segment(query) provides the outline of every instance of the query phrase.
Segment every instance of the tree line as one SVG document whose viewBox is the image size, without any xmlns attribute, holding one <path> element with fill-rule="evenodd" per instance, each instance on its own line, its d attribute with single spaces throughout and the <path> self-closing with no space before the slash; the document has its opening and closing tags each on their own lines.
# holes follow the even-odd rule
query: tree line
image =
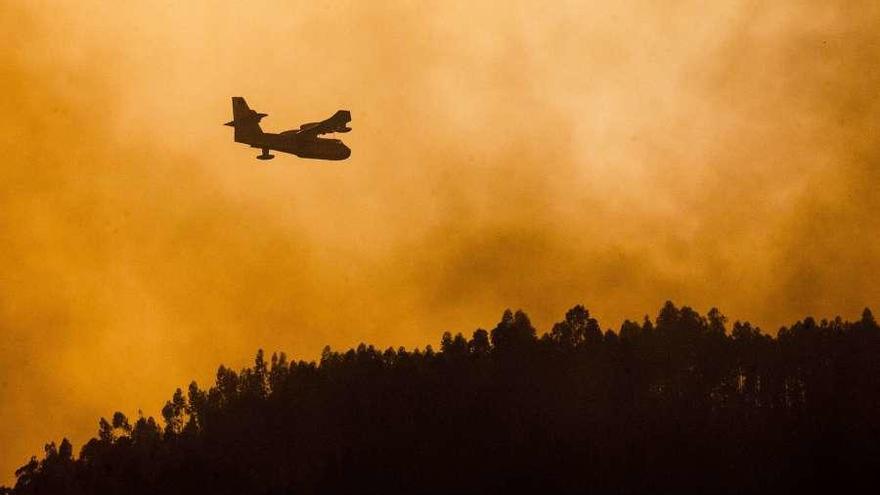
<svg viewBox="0 0 880 495">
<path fill-rule="evenodd" d="M 705 314 L 667 302 L 654 319 L 624 322 L 618 331 L 604 330 L 583 306 L 576 306 L 540 337 L 524 312 L 507 310 L 492 330 L 477 329 L 470 337 L 444 332 L 438 349 L 378 349 L 364 344 L 342 353 L 326 347 L 318 362 L 289 361 L 284 353 L 257 353 L 253 365 L 237 372 L 221 365 L 214 384 L 205 390 L 194 382 L 185 390 L 177 389 L 161 410 L 162 420 L 140 415 L 133 421 L 120 412 L 100 419 L 97 433 L 76 455 L 69 440 L 47 444 L 42 460 L 35 457 L 16 471 L 15 487 L 0 489 L 0 494 L 257 494 L 404 493 L 791 493 L 804 490 L 838 492 L 870 481 L 880 468 L 880 328 L 868 308 L 857 321 L 803 319 L 771 336 L 746 322 L 729 322 L 716 308 Z"/>
</svg>

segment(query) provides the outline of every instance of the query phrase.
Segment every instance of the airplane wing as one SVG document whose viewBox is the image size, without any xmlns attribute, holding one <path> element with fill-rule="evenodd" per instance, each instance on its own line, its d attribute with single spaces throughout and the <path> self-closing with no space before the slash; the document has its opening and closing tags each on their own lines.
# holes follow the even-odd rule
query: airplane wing
<svg viewBox="0 0 880 495">
<path fill-rule="evenodd" d="M 338 110 L 332 117 L 320 122 L 303 124 L 296 132 L 297 135 L 309 137 L 317 137 L 318 135 L 335 132 L 348 132 L 352 129 L 345 125 L 351 121 L 351 113 L 347 110 Z"/>
</svg>

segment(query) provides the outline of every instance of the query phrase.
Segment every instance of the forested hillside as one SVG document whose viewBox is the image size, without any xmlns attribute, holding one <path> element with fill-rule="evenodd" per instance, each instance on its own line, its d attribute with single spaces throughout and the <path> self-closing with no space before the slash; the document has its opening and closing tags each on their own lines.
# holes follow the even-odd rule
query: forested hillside
<svg viewBox="0 0 880 495">
<path fill-rule="evenodd" d="M 539 336 L 524 313 L 507 311 L 493 330 L 475 330 L 471 336 L 444 334 L 437 350 L 376 349 L 366 345 L 342 353 L 326 348 L 318 362 L 289 362 L 284 354 L 257 353 L 253 366 L 238 372 L 220 365 L 214 384 L 205 390 L 192 382 L 186 390 L 177 389 L 162 410 L 162 421 L 118 413 L 100 421 L 97 434 L 77 454 L 68 440 L 46 445 L 44 459 L 33 459 L 16 471 L 17 483 L 0 494 L 131 494 L 516 493 L 750 493 L 841 492 L 873 478 L 880 468 L 880 330 L 869 309 L 855 322 L 803 319 L 771 337 L 745 322 L 729 324 L 717 309 L 705 315 L 667 303 L 655 318 L 623 323 L 618 331 L 604 330 L 583 306 L 575 306 L 548 332 Z"/>
</svg>

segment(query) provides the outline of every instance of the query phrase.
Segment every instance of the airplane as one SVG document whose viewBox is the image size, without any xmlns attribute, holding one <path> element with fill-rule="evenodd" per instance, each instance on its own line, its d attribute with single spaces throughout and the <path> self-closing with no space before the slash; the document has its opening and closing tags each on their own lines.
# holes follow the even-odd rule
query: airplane
<svg viewBox="0 0 880 495">
<path fill-rule="evenodd" d="M 344 133 L 353 130 L 345 125 L 352 120 L 348 110 L 340 110 L 328 119 L 318 122 L 302 124 L 299 129 L 289 130 L 278 133 L 267 133 L 262 131 L 258 122 L 268 114 L 255 112 L 248 105 L 243 97 L 232 97 L 233 120 L 223 125 L 234 127 L 234 141 L 261 149 L 262 153 L 255 158 L 262 160 L 269 160 L 274 158 L 270 150 L 293 154 L 302 158 L 330 160 L 344 160 L 350 156 L 351 150 L 341 140 L 317 137 L 324 134 L 338 132 Z"/>
</svg>

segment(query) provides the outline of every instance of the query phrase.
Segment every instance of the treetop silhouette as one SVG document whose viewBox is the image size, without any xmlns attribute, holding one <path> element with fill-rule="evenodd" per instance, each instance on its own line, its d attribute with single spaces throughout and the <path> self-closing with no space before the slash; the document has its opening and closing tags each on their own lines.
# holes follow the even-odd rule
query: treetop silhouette
<svg viewBox="0 0 880 495">
<path fill-rule="evenodd" d="M 193 381 L 185 391 L 177 388 L 161 410 L 162 423 L 139 413 L 133 424 L 121 411 L 99 421 L 98 430 L 74 458 L 71 442 L 47 443 L 42 460 L 35 457 L 16 471 L 17 483 L 0 494 L 125 494 L 426 493 L 493 493 L 533 491 L 545 493 L 749 493 L 844 490 L 870 480 L 880 466 L 880 329 L 868 308 L 857 321 L 804 319 L 781 329 L 775 339 L 747 322 L 729 321 L 714 307 L 705 316 L 667 301 L 654 320 L 624 321 L 618 331 L 604 330 L 584 306 L 576 306 L 540 337 L 524 312 L 506 310 L 492 331 L 478 329 L 470 335 L 443 333 L 438 350 L 377 349 L 365 344 L 341 353 L 326 346 L 318 362 L 290 361 L 284 353 L 256 354 L 253 365 L 237 372 L 220 365 L 214 384 L 204 390 Z"/>
</svg>

